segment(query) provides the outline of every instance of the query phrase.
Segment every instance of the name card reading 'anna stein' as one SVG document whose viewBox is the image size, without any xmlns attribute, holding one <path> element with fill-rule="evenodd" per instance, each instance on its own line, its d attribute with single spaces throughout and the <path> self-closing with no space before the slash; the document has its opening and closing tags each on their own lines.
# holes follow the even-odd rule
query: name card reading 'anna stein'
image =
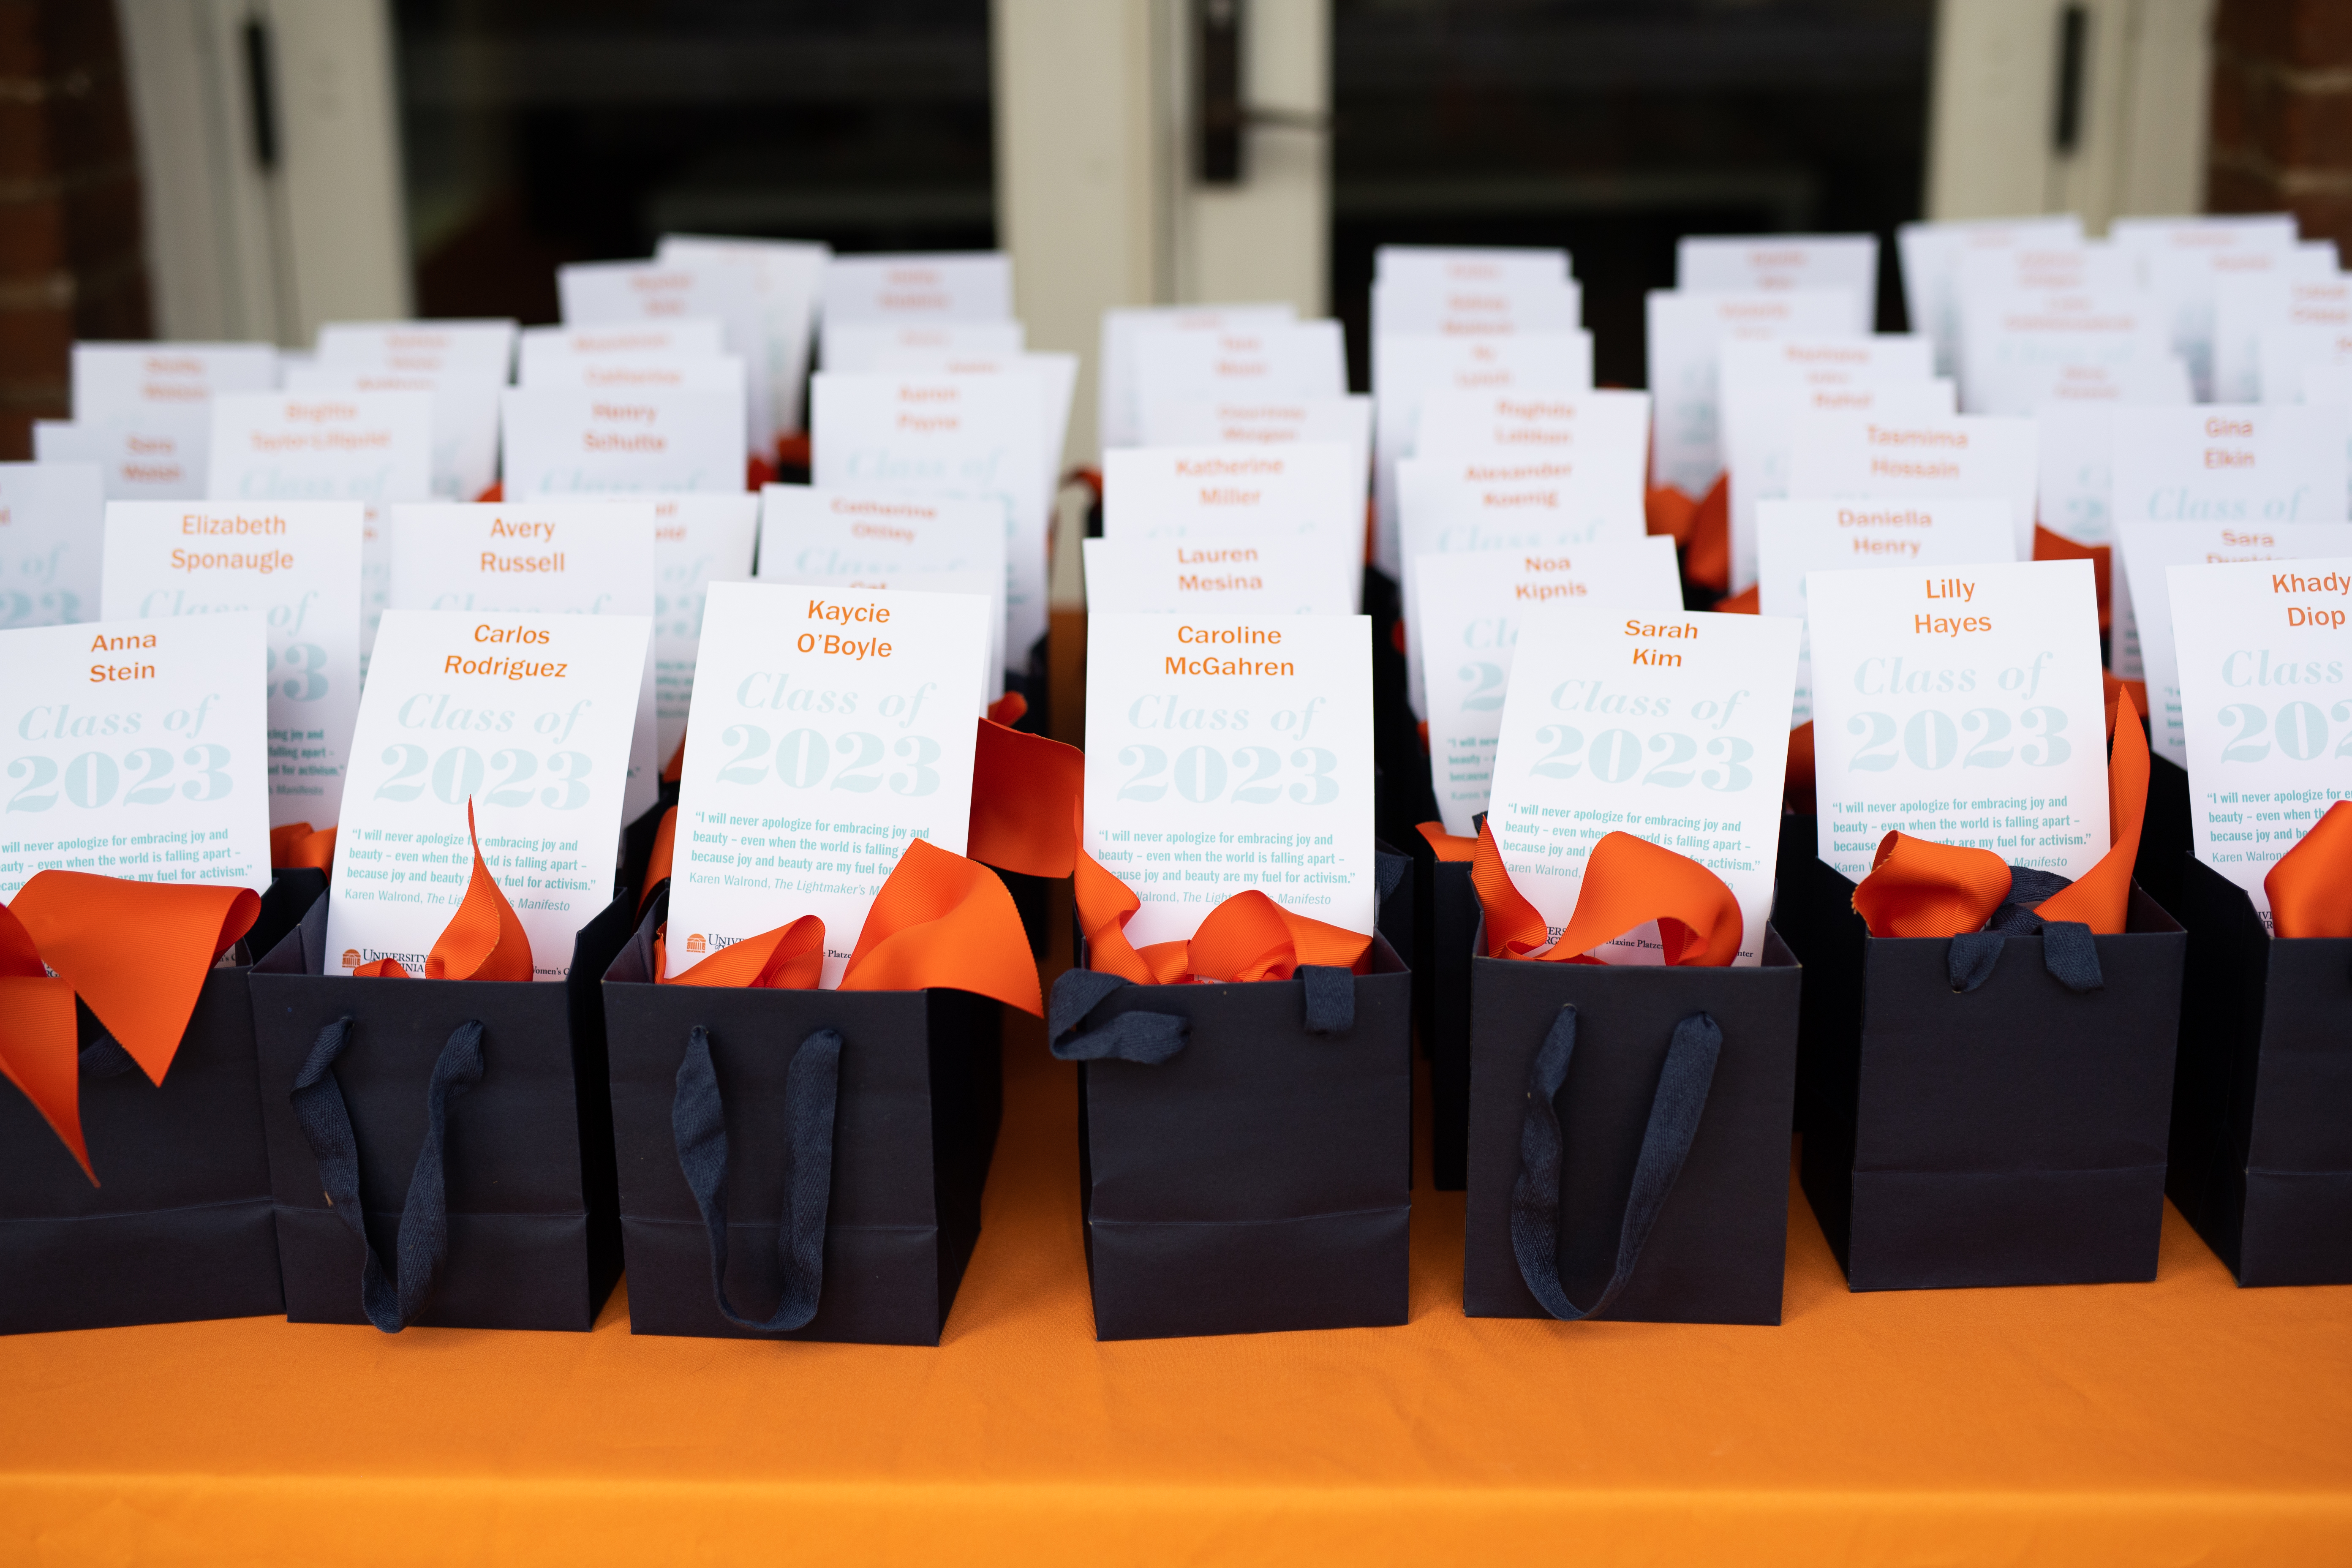
<svg viewBox="0 0 2352 1568">
<path fill-rule="evenodd" d="M 1101 614 L 1089 619 L 1085 835 L 1087 850 L 1126 882 L 1142 902 L 1125 931 L 1137 946 L 1191 937 L 1212 910 L 1234 894 L 1255 888 L 1295 912 L 1360 932 L 1372 931 L 1377 901 L 1373 843 L 1370 621 L 1364 616 L 1291 616 L 1274 623 L 1156 614 Z"/>
<path fill-rule="evenodd" d="M 1805 584 L 1811 642 L 1820 858 L 1858 883 L 1887 831 L 1998 852 L 2006 862 L 2078 879 L 2109 848 L 2104 694 L 2093 571 L 2087 560 L 1907 570 L 1810 572 Z"/>
</svg>

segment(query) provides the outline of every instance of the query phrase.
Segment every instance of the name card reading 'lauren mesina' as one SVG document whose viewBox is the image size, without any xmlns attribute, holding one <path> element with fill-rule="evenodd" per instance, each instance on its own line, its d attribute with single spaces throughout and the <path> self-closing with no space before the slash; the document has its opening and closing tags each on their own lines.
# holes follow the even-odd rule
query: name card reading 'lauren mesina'
<svg viewBox="0 0 2352 1568">
<path fill-rule="evenodd" d="M 1287 617 L 1273 623 L 1155 614 L 1106 614 L 1089 617 L 1085 833 L 1087 852 L 1127 882 L 1142 904 L 1125 930 L 1135 945 L 1190 938 L 1211 910 L 1231 896 L 1255 888 L 1294 912 L 1360 932 L 1373 931 L 1376 909 L 1370 619 L 1360 616 Z"/>
<path fill-rule="evenodd" d="M 2271 913 L 2263 879 L 2336 801 L 2352 796 L 2352 554 L 2334 558 L 2172 565 L 2166 572 L 2177 652 L 2179 708 L 2185 733 L 2194 854 L 2245 889 L 2267 927 Z"/>
<path fill-rule="evenodd" d="M 79 870 L 136 881 L 226 884 L 266 889 L 270 880 L 264 695 L 265 630 L 261 614 L 240 611 L 173 621 L 105 621 L 0 631 L 0 668 L 7 672 L 0 742 L 0 779 L 6 780 L 0 815 L 0 900 L 12 899 L 31 875 L 47 868 Z"/>
<path fill-rule="evenodd" d="M 978 719 L 987 686 L 991 604 L 982 596 L 723 583 L 710 586 L 682 773 L 667 946 L 668 973 L 675 975 L 717 950 L 814 913 L 826 928 L 822 986 L 837 986 L 876 895 L 915 838 L 960 855 L 966 848 Z"/>
<path fill-rule="evenodd" d="M 1909 570 L 1811 572 L 1805 580 L 1811 644 L 1820 858 L 1858 883 L 1887 831 L 1994 851 L 2009 863 L 2078 879 L 2109 848 L 2104 697 L 2093 569 L 2086 559 Z"/>
<path fill-rule="evenodd" d="M 484 861 L 520 920 L 531 945 L 534 980 L 566 978 L 577 931 L 613 898 L 614 846 L 620 830 L 628 752 L 651 625 L 649 616 L 391 610 L 385 612 L 359 714 L 335 853 L 327 931 L 331 974 L 390 956 L 421 976 L 430 950 L 462 900 L 472 872 L 468 802 Z"/>
<path fill-rule="evenodd" d="M 268 629 L 265 672 L 268 709 L 269 816 L 272 825 L 306 821 L 321 827 L 336 823 L 359 697 L 363 505 L 353 501 L 260 503 L 115 502 L 106 509 L 103 605 L 109 618 L 175 618 L 247 609 L 263 613 Z"/>
<path fill-rule="evenodd" d="M 1674 850 L 1712 869 L 1732 889 L 1743 911 L 1743 934 L 1735 964 L 1758 965 L 1772 898 L 1799 623 L 1783 617 L 1683 613 L 1662 620 L 1557 607 L 1535 612 L 1519 636 L 1518 672 L 1504 706 L 1488 822 L 1515 885 L 1539 910 L 1556 939 L 1574 912 L 1591 847 L 1608 833 L 1620 830 Z M 1611 963 L 1659 964 L 1664 956 L 1654 922 L 1599 945 L 1593 954 Z"/>
</svg>

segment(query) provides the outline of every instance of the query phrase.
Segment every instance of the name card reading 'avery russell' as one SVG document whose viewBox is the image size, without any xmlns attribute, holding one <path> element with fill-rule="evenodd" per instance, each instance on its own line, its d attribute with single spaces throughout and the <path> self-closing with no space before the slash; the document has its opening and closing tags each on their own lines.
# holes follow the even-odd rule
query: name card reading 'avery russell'
<svg viewBox="0 0 2352 1568">
<path fill-rule="evenodd" d="M 990 604 L 977 595 L 716 583 L 706 602 L 702 647 L 681 780 L 667 950 L 667 973 L 674 976 L 717 950 L 812 914 L 824 922 L 824 988 L 837 987 L 876 896 L 913 839 L 961 855 L 967 846 L 978 720 L 986 685 Z"/>
<path fill-rule="evenodd" d="M 1810 573 L 1806 584 L 1812 658 L 1819 858 L 1859 883 L 1887 831 L 1998 852 L 2006 862 L 2079 879 L 2109 847 L 2104 693 L 2093 570 L 2087 559 L 1927 569 Z"/>
<path fill-rule="evenodd" d="M 1256 889 L 1295 913 L 1370 934 L 1376 912 L 1370 620 L 1362 616 L 1287 617 L 1274 623 L 1171 615 L 1108 614 L 1089 617 L 1085 833 L 1086 849 L 1128 884 L 1141 904 L 1124 930 L 1135 946 L 1191 937 L 1213 908 L 1237 893 Z"/>
<path fill-rule="evenodd" d="M 2179 661 L 2179 705 L 2185 733 L 2194 854 L 2246 891 L 2267 928 L 2272 915 L 2263 880 L 2273 866 L 2336 802 L 2352 794 L 2352 552 L 2330 558 L 2169 566 L 2166 574 Z"/>
<path fill-rule="evenodd" d="M 1798 623 L 1780 617 L 1683 613 L 1662 619 L 1554 608 L 1535 612 L 1521 633 L 1520 670 L 1504 707 L 1488 823 L 1515 886 L 1538 909 L 1557 939 L 1575 910 L 1591 847 L 1609 832 L 1622 831 L 1678 852 L 1713 870 L 1732 889 L 1743 911 L 1743 934 L 1735 964 L 1758 965 L 1772 899 L 1789 731 L 1785 719 L 1797 654 Z M 1611 963 L 1660 964 L 1664 953 L 1654 922 L 1603 942 L 1591 952 Z"/>
<path fill-rule="evenodd" d="M 350 741 L 359 700 L 363 506 L 355 500 L 265 503 L 110 502 L 105 521 L 104 613 L 109 618 L 175 618 L 243 610 L 261 612 L 268 627 L 265 668 L 268 713 L 269 816 L 272 826 L 299 821 L 327 827 L 338 820 Z"/>
<path fill-rule="evenodd" d="M 407 610 L 385 612 L 360 710 L 335 853 L 327 931 L 330 974 L 390 956 L 422 976 L 429 952 L 464 898 L 473 866 L 467 823 L 469 802 L 482 858 L 530 939 L 535 981 L 567 977 L 576 934 L 614 896 L 613 852 L 621 827 L 625 772 L 651 622 L 647 617 Z"/>
<path fill-rule="evenodd" d="M 104 621 L 0 631 L 0 667 L 7 672 L 0 732 L 0 779 L 6 780 L 5 826 L 0 826 L 0 901 L 10 899 L 40 869 L 70 869 L 143 882 L 225 884 L 266 890 L 269 884 L 263 617 L 256 612 L 233 612 L 172 621 Z"/>
</svg>

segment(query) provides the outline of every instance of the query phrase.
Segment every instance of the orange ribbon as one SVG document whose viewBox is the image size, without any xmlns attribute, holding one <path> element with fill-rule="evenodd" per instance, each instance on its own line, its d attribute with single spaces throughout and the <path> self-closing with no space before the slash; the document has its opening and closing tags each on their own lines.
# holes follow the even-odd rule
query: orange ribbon
<svg viewBox="0 0 2352 1568">
<path fill-rule="evenodd" d="M 2273 934 L 2285 939 L 2352 936 L 2352 800 L 2335 802 L 2305 835 L 2274 864 L 2264 879 L 2263 887 L 2271 905 Z"/>
<path fill-rule="evenodd" d="M 299 822 L 271 828 L 269 837 L 271 869 L 314 868 L 331 871 L 337 830 L 334 826 L 314 831 L 309 822 Z"/>
<path fill-rule="evenodd" d="M 1474 837 L 1456 836 L 1446 832 L 1441 822 L 1424 822 L 1417 825 L 1417 829 L 1426 841 L 1440 862 L 1469 862 L 1475 859 L 1477 839 Z"/>
<path fill-rule="evenodd" d="M 208 971 L 257 920 L 260 899 L 247 888 L 141 883 L 77 872 L 45 869 L 25 883 L 13 905 L 0 909 L 0 1071 L 34 1104 L 96 1184 L 79 1119 L 79 1054 L 74 998 L 78 994 L 152 1083 L 161 1085 L 178 1050 Z"/>
<path fill-rule="evenodd" d="M 1542 914 L 1515 888 L 1488 824 L 1481 826 L 1471 876 L 1486 915 L 1488 957 L 1599 964 L 1591 950 L 1655 921 L 1668 965 L 1726 966 L 1737 956 L 1745 919 L 1728 886 L 1706 868 L 1666 847 L 1619 830 L 1604 835 L 1591 848 L 1574 911 L 1556 942 Z"/>
<path fill-rule="evenodd" d="M 2007 899 L 2012 882 L 2008 864 L 1994 851 L 1917 838 L 1899 832 L 1887 833 L 1874 852 L 1873 868 L 1855 890 L 1852 903 L 1874 937 L 1947 937 L 1979 931 Z M 2124 683 L 2110 681 L 2108 716 L 2111 747 L 2108 766 L 2111 847 L 2091 870 L 2034 908 L 2042 920 L 2080 921 L 2096 934 L 2119 934 L 2126 929 L 2133 871 L 2143 826 L 2150 763 L 2137 708 Z"/>
<path fill-rule="evenodd" d="M 425 977 L 431 980 L 530 981 L 533 977 L 532 957 L 528 936 L 482 858 L 476 833 L 472 801 L 467 802 L 468 835 L 473 846 L 473 867 L 466 894 L 428 954 Z M 396 959 L 383 958 L 355 968 L 354 977 L 411 978 Z"/>
<path fill-rule="evenodd" d="M 2110 628 L 2113 552 L 2111 545 L 2084 545 L 2037 523 L 2034 531 L 2032 559 L 2038 561 L 2087 560 L 2093 563 L 2099 625 L 2103 631 Z"/>
<path fill-rule="evenodd" d="M 1760 615 L 1760 584 L 1750 584 L 1748 588 L 1717 601 L 1713 607 L 1715 613 L 1754 615 Z"/>
<path fill-rule="evenodd" d="M 1647 531 L 1672 536 L 1683 549 L 1683 574 L 1692 582 L 1721 592 L 1728 587 L 1730 562 L 1727 475 L 1719 475 L 1703 497 L 1694 500 L 1675 486 L 1654 487 L 1644 492 Z"/>
</svg>

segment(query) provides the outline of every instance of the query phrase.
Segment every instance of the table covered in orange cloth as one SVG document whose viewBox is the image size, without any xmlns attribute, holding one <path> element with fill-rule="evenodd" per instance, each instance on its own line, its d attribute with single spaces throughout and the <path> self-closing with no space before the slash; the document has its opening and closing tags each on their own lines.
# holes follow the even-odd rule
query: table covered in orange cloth
<svg viewBox="0 0 2352 1568">
<path fill-rule="evenodd" d="M 2241 1291 L 2177 1215 L 2168 1215 L 2159 1279 L 2147 1285 L 1850 1296 L 1802 1200 L 1792 1205 L 1785 1324 L 1776 1329 L 1465 1320 L 1460 1311 L 1461 1195 L 1417 1194 L 1411 1324 L 1393 1329 L 1098 1345 L 1091 1337 L 1076 1183 L 1075 1081 L 1024 1018 L 1009 1042 L 1007 1112 L 978 1250 L 939 1350 L 639 1338 L 628 1334 L 625 1291 L 587 1335 L 300 1326 L 259 1320 L 0 1339 L 0 1562 L 593 1564 L 797 1561 L 1142 1563 L 1340 1555 L 1349 1562 L 1803 1563 L 2352 1563 L 2352 1288 Z"/>
</svg>

